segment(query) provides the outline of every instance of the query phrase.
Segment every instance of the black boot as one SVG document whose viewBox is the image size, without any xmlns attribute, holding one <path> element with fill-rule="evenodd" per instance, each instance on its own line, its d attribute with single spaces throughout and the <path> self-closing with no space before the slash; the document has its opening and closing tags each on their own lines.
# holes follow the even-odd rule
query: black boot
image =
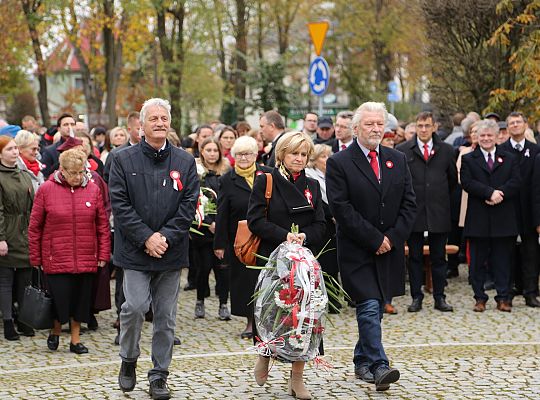
<svg viewBox="0 0 540 400">
<path fill-rule="evenodd" d="M 34 329 L 27 325 L 21 322 L 17 321 L 17 330 L 24 336 L 31 337 L 35 336 L 35 332 Z"/>
<path fill-rule="evenodd" d="M 14 323 L 12 319 L 8 319 L 10 320 L 3 320 L 4 328 L 4 335 L 5 339 L 12 341 L 19 340 L 20 336 L 19 335 L 15 329 Z"/>
<path fill-rule="evenodd" d="M 122 361 L 121 367 L 118 380 L 120 388 L 123 392 L 128 392 L 133 390 L 136 384 L 136 362 L 130 362 Z"/>
</svg>

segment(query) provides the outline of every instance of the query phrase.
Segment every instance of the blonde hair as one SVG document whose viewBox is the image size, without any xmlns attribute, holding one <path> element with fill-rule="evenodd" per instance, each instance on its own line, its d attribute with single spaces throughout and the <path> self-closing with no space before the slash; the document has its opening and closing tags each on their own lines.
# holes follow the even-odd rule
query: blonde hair
<svg viewBox="0 0 540 400">
<path fill-rule="evenodd" d="M 24 148 L 30 146 L 34 143 L 39 141 L 40 139 L 38 135 L 32 132 L 25 130 L 20 130 L 16 135 L 14 139 L 16 143 L 19 148 Z"/>
<path fill-rule="evenodd" d="M 315 163 L 317 159 L 323 155 L 328 155 L 332 154 L 332 150 L 331 146 L 324 144 L 317 144 L 315 145 L 314 146 L 314 150 L 309 160 L 308 165 L 309 168 L 315 168 Z"/>
<path fill-rule="evenodd" d="M 286 154 L 293 153 L 303 146 L 307 144 L 307 155 L 309 160 L 314 151 L 314 145 L 312 140 L 310 136 L 303 132 L 296 131 L 292 131 L 284 134 L 278 141 L 276 147 L 275 154 L 276 164 L 281 164 L 284 159 Z"/>
<path fill-rule="evenodd" d="M 65 170 L 69 169 L 71 167 L 78 168 L 82 168 L 86 165 L 87 155 L 83 150 L 79 149 L 71 149 L 65 151 L 60 154 L 59 161 L 61 167 Z"/>
</svg>

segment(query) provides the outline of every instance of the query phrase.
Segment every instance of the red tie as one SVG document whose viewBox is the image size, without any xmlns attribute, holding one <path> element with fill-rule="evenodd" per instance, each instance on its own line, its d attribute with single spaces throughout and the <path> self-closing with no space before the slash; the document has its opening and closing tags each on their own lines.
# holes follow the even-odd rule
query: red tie
<svg viewBox="0 0 540 400">
<path fill-rule="evenodd" d="M 342 143 L 341 148 L 342 151 L 346 149 L 347 147 L 347 146 L 343 144 Z"/>
<path fill-rule="evenodd" d="M 429 158 L 428 144 L 426 144 L 428 143 L 424 144 L 424 151 L 423 155 L 426 162 Z"/>
<path fill-rule="evenodd" d="M 371 168 L 372 168 L 376 178 L 379 179 L 379 167 L 377 159 L 377 152 L 373 150 L 371 150 L 370 152 L 369 150 L 368 157 L 370 158 L 370 162 Z"/>
</svg>

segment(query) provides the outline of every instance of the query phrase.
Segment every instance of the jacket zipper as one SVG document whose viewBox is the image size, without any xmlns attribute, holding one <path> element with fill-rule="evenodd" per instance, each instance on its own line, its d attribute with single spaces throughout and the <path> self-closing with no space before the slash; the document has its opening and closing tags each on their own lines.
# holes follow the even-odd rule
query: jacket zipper
<svg viewBox="0 0 540 400">
<path fill-rule="evenodd" d="M 75 220 L 76 216 L 75 209 L 75 197 L 74 199 L 75 193 L 73 187 L 70 188 L 70 189 L 72 196 L 71 200 L 72 204 L 72 214 L 73 218 L 72 229 L 73 237 L 75 241 L 73 248 L 73 257 L 75 269 L 75 273 L 79 272 L 78 271 L 77 259 L 76 254 L 76 244 L 75 246 L 76 241 L 76 237 Z"/>
</svg>

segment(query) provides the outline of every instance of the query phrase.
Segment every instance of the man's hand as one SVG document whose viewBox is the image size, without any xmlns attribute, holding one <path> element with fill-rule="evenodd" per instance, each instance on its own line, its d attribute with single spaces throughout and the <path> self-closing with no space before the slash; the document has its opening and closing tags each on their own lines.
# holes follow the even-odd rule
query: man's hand
<svg viewBox="0 0 540 400">
<path fill-rule="evenodd" d="M 222 260 L 224 257 L 224 249 L 215 249 L 214 252 L 215 256 L 219 259 Z"/>
<path fill-rule="evenodd" d="M 385 235 L 382 243 L 378 250 L 377 249 L 376 255 L 381 255 L 391 250 L 392 245 L 388 237 L 386 236 Z"/>
<path fill-rule="evenodd" d="M 495 205 L 501 203 L 504 199 L 504 194 L 502 191 L 498 190 L 494 190 L 493 194 L 491 196 L 490 201 Z"/>
<path fill-rule="evenodd" d="M 155 232 L 146 240 L 145 245 L 146 247 L 145 252 L 152 257 L 161 258 L 167 249 L 168 245 L 165 237 L 158 232 Z"/>
<path fill-rule="evenodd" d="M 6 241 L 0 241 L 0 256 L 6 256 L 8 253 L 8 246 Z"/>
</svg>

